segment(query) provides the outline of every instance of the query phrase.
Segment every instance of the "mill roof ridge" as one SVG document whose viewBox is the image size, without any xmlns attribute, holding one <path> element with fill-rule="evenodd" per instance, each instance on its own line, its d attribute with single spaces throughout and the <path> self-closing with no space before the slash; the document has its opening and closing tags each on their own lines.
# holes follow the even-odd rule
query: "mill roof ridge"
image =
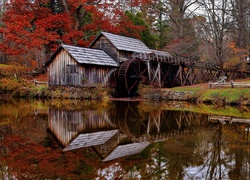
<svg viewBox="0 0 250 180">
<path fill-rule="evenodd" d="M 121 50 L 135 52 L 149 52 L 151 51 L 141 40 L 134 38 L 120 35 L 106 32 L 101 32 L 96 38 L 90 45 L 89 47 L 91 47 L 101 35 L 102 35 L 108 39 L 118 50 Z"/>
</svg>

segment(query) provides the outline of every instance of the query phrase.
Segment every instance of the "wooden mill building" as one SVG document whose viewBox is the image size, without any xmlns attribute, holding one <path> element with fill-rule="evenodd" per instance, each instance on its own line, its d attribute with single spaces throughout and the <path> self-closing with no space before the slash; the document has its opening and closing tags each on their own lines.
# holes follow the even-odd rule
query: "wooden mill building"
<svg viewBox="0 0 250 180">
<path fill-rule="evenodd" d="M 96 86 L 98 83 L 105 87 L 110 85 L 112 81 L 111 76 L 113 72 L 117 71 L 122 63 L 128 60 L 135 59 L 135 55 L 144 55 L 153 54 L 157 56 L 171 56 L 167 52 L 154 50 L 148 48 L 143 42 L 138 39 L 123 36 L 105 32 L 101 32 L 90 45 L 89 48 L 85 48 L 73 46 L 62 44 L 51 56 L 46 64 L 47 68 L 48 78 L 48 82 L 49 86 L 74 86 L 87 87 Z"/>
<path fill-rule="evenodd" d="M 66 85 L 69 86 L 95 86 L 100 83 L 103 86 L 107 86 L 110 82 L 110 75 L 117 69 L 118 65 L 114 60 L 103 51 L 101 50 L 86 48 L 79 47 L 62 44 L 52 55 L 46 64 L 48 68 L 47 70 L 48 78 L 48 84 L 54 86 Z"/>
</svg>

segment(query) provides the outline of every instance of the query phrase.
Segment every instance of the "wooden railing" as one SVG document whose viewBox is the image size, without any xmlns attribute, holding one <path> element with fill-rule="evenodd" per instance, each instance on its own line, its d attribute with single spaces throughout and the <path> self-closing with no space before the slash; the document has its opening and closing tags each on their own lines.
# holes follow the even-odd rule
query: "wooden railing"
<svg viewBox="0 0 250 180">
<path fill-rule="evenodd" d="M 242 87 L 246 88 L 250 87 L 250 82 L 237 82 L 232 81 L 228 82 L 213 82 L 215 83 L 210 82 L 209 84 L 210 88 L 226 87 L 235 88 L 244 88 Z"/>
<path fill-rule="evenodd" d="M 38 80 L 34 79 L 34 84 L 35 86 L 41 84 L 48 84 L 48 82 L 36 81 Z"/>
<path fill-rule="evenodd" d="M 236 122 L 237 123 L 248 123 L 248 124 L 250 123 L 250 119 L 239 118 L 235 117 L 225 116 L 220 116 L 213 115 L 209 116 L 209 118 L 210 122 L 212 120 L 217 120 L 222 122 L 227 121 L 230 123 Z"/>
</svg>

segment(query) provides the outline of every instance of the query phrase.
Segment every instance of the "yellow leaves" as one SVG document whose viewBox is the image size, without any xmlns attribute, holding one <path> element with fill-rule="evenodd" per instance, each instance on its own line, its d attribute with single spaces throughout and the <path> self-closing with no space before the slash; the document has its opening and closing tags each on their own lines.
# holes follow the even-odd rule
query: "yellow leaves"
<svg viewBox="0 0 250 180">
<path fill-rule="evenodd" d="M 29 69 L 29 68 L 22 66 L 18 66 L 10 65 L 0 64 L 0 78 L 3 77 L 18 77 L 19 75 L 23 75 L 30 70 Z"/>
<path fill-rule="evenodd" d="M 248 53 L 249 49 L 247 48 L 244 49 L 242 48 L 237 47 L 237 46 L 236 42 L 233 41 L 228 44 L 228 45 L 231 50 L 231 54 L 232 54 L 230 59 L 228 60 L 230 61 L 235 59 L 236 60 L 245 60 L 245 59 L 248 55 Z"/>
</svg>

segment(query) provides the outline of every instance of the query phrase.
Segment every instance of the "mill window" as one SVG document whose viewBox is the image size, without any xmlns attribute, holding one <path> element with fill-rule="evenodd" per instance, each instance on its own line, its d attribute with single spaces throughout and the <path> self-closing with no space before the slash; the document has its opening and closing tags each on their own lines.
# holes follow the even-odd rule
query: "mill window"
<svg viewBox="0 0 250 180">
<path fill-rule="evenodd" d="M 66 73 L 77 73 L 77 66 L 75 65 L 67 65 L 66 69 Z"/>
</svg>

